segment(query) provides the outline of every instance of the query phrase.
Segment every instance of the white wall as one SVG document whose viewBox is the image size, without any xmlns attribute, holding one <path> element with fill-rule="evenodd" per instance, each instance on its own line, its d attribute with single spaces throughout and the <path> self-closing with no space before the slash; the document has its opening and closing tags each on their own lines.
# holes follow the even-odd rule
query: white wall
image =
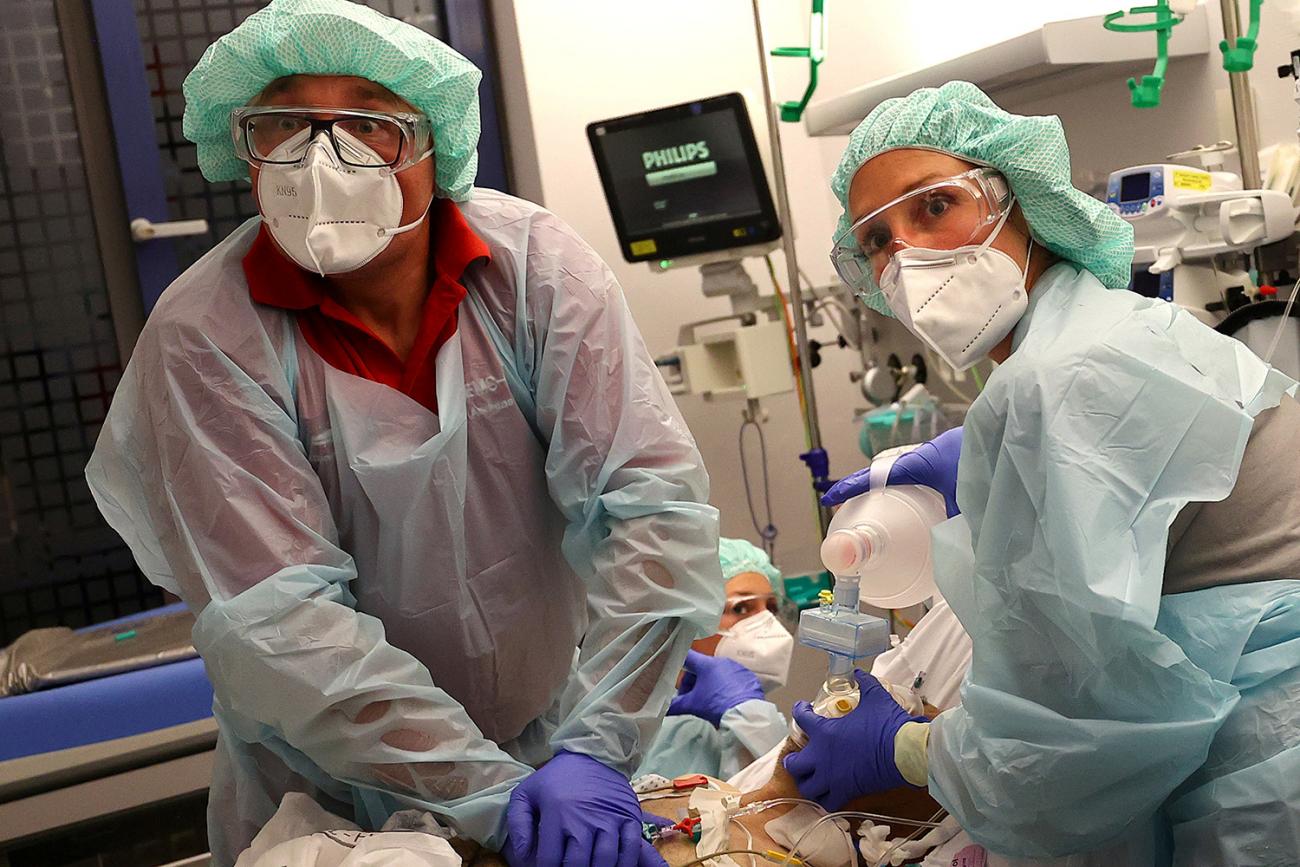
<svg viewBox="0 0 1300 867">
<path fill-rule="evenodd" d="M 545 205 L 565 219 L 603 255 L 618 275 L 649 348 L 658 355 L 673 348 L 681 322 L 729 312 L 727 301 L 701 297 L 698 271 L 691 268 L 655 275 L 644 265 L 633 266 L 623 262 L 585 135 L 586 124 L 597 120 L 730 91 L 745 93 L 758 131 L 766 128 L 761 113 L 761 85 L 751 9 L 745 0 L 669 0 L 649 6 L 627 2 L 516 0 L 515 10 Z M 806 472 L 795 456 L 805 449 L 796 398 L 789 394 L 764 402 L 771 419 L 766 426 L 780 559 L 787 568 L 815 566 L 817 538 L 812 495 Z M 706 404 L 695 397 L 682 397 L 679 404 L 700 445 L 713 479 L 713 502 L 722 510 L 724 534 L 755 538 L 745 503 L 736 446 L 741 402 Z M 821 167 L 820 145 L 799 135 L 801 147 L 787 151 L 793 209 L 810 216 L 810 228 L 800 231 L 800 256 L 812 279 L 829 279 L 825 235 L 834 218 Z M 854 402 L 848 394 L 849 353 L 836 350 L 816 374 L 819 383 L 835 381 L 845 387 L 824 392 L 823 423 L 837 473 L 862 464 L 851 419 Z M 802 88 L 799 68 L 781 92 L 793 94 Z M 772 293 L 765 271 L 752 270 L 764 293 Z M 802 41 L 799 25 L 784 38 Z M 784 266 L 778 256 L 778 271 L 784 280 Z"/>
<path fill-rule="evenodd" d="M 750 0 L 661 0 L 651 5 L 624 0 L 515 0 L 513 7 L 533 140 L 512 140 L 511 150 L 536 158 L 543 203 L 574 226 L 609 262 L 625 289 L 632 311 L 653 353 L 671 349 L 682 321 L 727 313 L 726 301 L 701 297 L 697 271 L 689 270 L 658 275 L 623 262 L 584 132 L 588 122 L 734 90 L 746 93 L 760 138 L 767 127 L 760 113 L 761 85 Z M 834 0 L 826 5 L 830 19 L 830 59 L 823 67 L 821 97 L 872 79 L 929 64 L 1007 39 L 1047 19 L 1093 15 L 1119 7 L 1115 0 L 983 2 L 964 0 Z M 1118 167 L 1162 160 L 1167 153 L 1234 135 L 1218 128 L 1213 92 L 1227 87 L 1217 48 L 1212 55 L 1173 62 L 1162 108 L 1142 113 L 1130 108 L 1122 76 L 1150 70 L 1138 68 L 1069 93 L 1040 94 L 1031 89 L 1002 98 L 1008 110 L 1061 115 L 1074 156 L 1076 183 L 1091 184 Z M 794 456 L 803 449 L 803 432 L 794 395 L 765 400 L 780 563 L 788 573 L 816 568 L 818 540 L 807 473 Z M 800 264 L 813 281 L 829 281 L 833 275 L 826 255 L 838 210 L 826 184 L 846 141 L 842 138 L 810 139 L 800 126 L 783 125 L 782 136 Z M 735 446 L 741 405 L 682 397 L 679 404 L 700 445 L 713 479 L 713 502 L 721 509 L 723 534 L 752 537 Z M 837 476 L 862 465 L 852 410 L 866 404 L 848 377 L 854 361 L 849 352 L 832 349 L 814 374 L 824 440 Z M 1300 42 L 1269 4 L 1255 73 L 1262 141 L 1291 140 L 1297 123 L 1290 82 L 1277 80 L 1274 70 Z M 763 0 L 768 46 L 806 44 L 807 2 Z M 797 98 L 806 83 L 806 62 L 784 59 L 773 63 L 773 88 L 777 100 Z M 881 322 L 884 349 L 910 349 L 912 342 L 893 322 Z M 825 326 L 812 335 L 831 344 L 835 333 Z M 761 288 L 771 291 L 764 271 L 753 270 Z M 1211 3 L 1212 30 L 1218 30 L 1218 3 Z M 778 255 L 778 275 L 784 280 L 785 268 Z"/>
</svg>

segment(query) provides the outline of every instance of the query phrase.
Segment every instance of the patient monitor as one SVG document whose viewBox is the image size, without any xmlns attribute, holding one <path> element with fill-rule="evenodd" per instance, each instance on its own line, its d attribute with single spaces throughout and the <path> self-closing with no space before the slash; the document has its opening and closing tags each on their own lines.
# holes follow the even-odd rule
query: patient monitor
<svg viewBox="0 0 1300 867">
<path fill-rule="evenodd" d="M 729 298 L 731 314 L 684 323 L 679 332 L 677 348 L 660 362 L 675 393 L 693 393 L 710 399 L 734 396 L 754 400 L 794 389 L 790 344 L 778 297 L 760 295 L 742 260 L 774 251 L 782 231 L 743 96 L 731 93 L 596 122 L 586 128 L 623 256 L 629 262 L 646 262 L 656 274 L 681 267 L 700 267 L 704 296 Z"/>
</svg>

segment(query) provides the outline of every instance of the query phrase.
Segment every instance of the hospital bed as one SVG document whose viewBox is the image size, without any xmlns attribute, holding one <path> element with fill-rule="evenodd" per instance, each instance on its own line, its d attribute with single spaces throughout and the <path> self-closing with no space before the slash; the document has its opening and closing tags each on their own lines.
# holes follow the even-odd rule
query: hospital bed
<svg viewBox="0 0 1300 867">
<path fill-rule="evenodd" d="M 57 837 L 68 839 L 69 833 L 92 836 L 109 825 L 127 823 L 162 804 L 198 801 L 186 810 L 188 816 L 200 815 L 211 775 L 216 726 L 211 714 L 212 690 L 200 659 L 195 658 L 0 699 L 0 867 L 38 862 L 21 855 Z M 124 627 L 184 606 L 169 606 L 113 622 Z M 197 850 L 149 860 L 132 859 L 132 863 L 161 864 Z M 142 822 L 147 826 L 160 824 L 152 819 Z"/>
</svg>

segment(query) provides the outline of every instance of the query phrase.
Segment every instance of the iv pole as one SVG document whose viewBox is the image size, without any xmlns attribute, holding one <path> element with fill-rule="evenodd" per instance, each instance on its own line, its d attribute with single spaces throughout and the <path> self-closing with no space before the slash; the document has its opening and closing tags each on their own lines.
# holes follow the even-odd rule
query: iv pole
<svg viewBox="0 0 1300 867">
<path fill-rule="evenodd" d="M 1245 189 L 1258 189 L 1261 185 L 1261 175 L 1258 157 L 1258 130 L 1248 76 L 1246 72 L 1227 70 L 1233 107 L 1242 182 Z M 1240 11 L 1236 0 L 1220 0 L 1225 45 L 1236 45 L 1241 37 Z"/>
<path fill-rule="evenodd" d="M 800 456 L 812 471 L 817 515 L 821 534 L 825 536 L 829 523 L 829 511 L 816 499 L 829 483 L 829 461 L 822 442 L 812 375 L 802 290 L 800 283 L 783 161 L 778 117 L 772 96 L 767 64 L 767 52 L 758 0 L 753 0 L 752 4 L 763 89 L 764 104 L 768 125 L 778 209 L 782 227 L 782 244 L 786 266 L 799 366 L 799 376 L 805 398 L 803 412 L 808 451 Z"/>
</svg>

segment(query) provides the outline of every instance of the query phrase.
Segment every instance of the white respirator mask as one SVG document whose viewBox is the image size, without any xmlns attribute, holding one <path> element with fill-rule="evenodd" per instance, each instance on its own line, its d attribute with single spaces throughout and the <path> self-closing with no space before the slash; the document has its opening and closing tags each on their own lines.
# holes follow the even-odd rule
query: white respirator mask
<svg viewBox="0 0 1300 867">
<path fill-rule="evenodd" d="M 386 249 L 394 236 L 417 228 L 427 215 L 433 199 L 418 219 L 406 225 L 398 225 L 404 208 L 403 194 L 391 168 L 354 167 L 341 163 L 327 134 L 321 131 L 311 143 L 300 161 L 292 164 L 262 164 L 258 180 L 258 202 L 267 227 L 282 251 L 303 269 L 324 275 L 346 273 L 362 267 Z M 334 133 L 340 144 L 361 152 L 372 151 L 367 145 L 337 128 Z M 281 147 L 290 150 L 297 142 L 293 138 Z"/>
<path fill-rule="evenodd" d="M 1028 295 L 1025 284 L 1030 254 L 1023 269 L 1008 254 L 990 247 L 1011 215 L 1013 199 L 984 243 L 943 250 L 908 247 L 894 253 L 878 281 L 887 304 L 905 327 L 959 372 L 973 366 L 1010 333 L 1028 308 Z M 1029 249 L 1031 254 L 1034 240 L 1030 236 Z"/>
<path fill-rule="evenodd" d="M 715 651 L 715 656 L 734 660 L 744 665 L 755 673 L 766 693 L 779 688 L 786 683 L 794 642 L 793 637 L 771 611 L 765 610 L 737 622 L 731 628 L 718 633 L 721 637 Z"/>
</svg>

